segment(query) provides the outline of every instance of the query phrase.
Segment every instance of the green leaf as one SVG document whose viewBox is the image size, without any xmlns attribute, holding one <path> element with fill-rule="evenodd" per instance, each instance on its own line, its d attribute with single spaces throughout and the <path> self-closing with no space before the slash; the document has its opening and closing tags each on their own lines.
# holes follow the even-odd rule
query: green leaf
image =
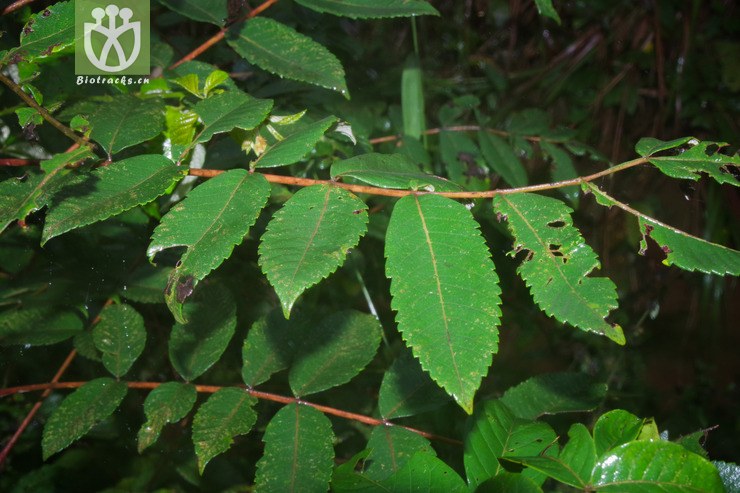
<svg viewBox="0 0 740 493">
<path fill-rule="evenodd" d="M 486 401 L 472 418 L 471 424 L 465 439 L 464 463 L 468 481 L 472 486 L 477 486 L 487 479 L 495 476 L 503 471 L 498 459 L 504 457 L 538 456 L 556 441 L 556 435 L 550 426 L 545 423 L 527 421 L 516 417 L 501 401 Z M 531 478 L 531 471 L 525 470 L 523 474 Z"/>
<path fill-rule="evenodd" d="M 265 445 L 263 457 L 258 461 L 255 483 L 257 490 L 267 493 L 272 492 L 278 493 L 299 491 L 312 492 L 327 491 L 331 477 L 334 459 L 333 434 L 329 419 L 314 408 L 293 403 L 285 406 L 278 411 L 267 426 L 263 439 Z"/>
<path fill-rule="evenodd" d="M 132 95 L 124 94 L 115 97 L 112 101 L 99 105 L 96 111 L 89 116 L 89 122 L 92 126 L 90 137 L 101 145 L 109 157 L 114 154 L 124 149 L 149 140 L 160 134 L 165 129 L 164 107 L 162 101 L 158 99 L 151 99 L 143 100 Z"/>
<path fill-rule="evenodd" d="M 194 386 L 177 382 L 166 382 L 151 391 L 144 403 L 144 410 L 146 421 L 138 432 L 138 448 L 139 454 L 156 442 L 163 427 L 169 423 L 174 423 L 184 418 L 191 410 L 197 400 L 197 393 Z"/>
<path fill-rule="evenodd" d="M 638 436 L 643 425 L 644 420 L 624 410 L 618 409 L 606 413 L 599 417 L 599 418 L 594 426 L 593 433 L 597 456 L 601 456 L 611 449 L 628 442 L 635 440 Z"/>
<path fill-rule="evenodd" d="M 1 65 L 5 66 L 6 62 L 13 63 L 24 61 L 32 61 L 38 58 L 43 58 L 63 50 L 73 45 L 75 41 L 75 16 L 74 2 L 59 2 L 31 16 L 22 31 L 20 38 L 20 46 L 9 51 L 4 55 Z"/>
<path fill-rule="evenodd" d="M 668 141 L 663 141 L 658 139 L 647 137 L 649 138 L 643 138 L 639 140 L 635 147 L 636 152 L 643 157 L 647 157 L 660 152 L 673 149 L 678 148 L 690 143 L 693 140 L 697 140 L 693 137 L 684 137 Z"/>
<path fill-rule="evenodd" d="M 216 134 L 230 131 L 236 128 L 247 130 L 253 129 L 265 119 L 272 108 L 274 101 L 267 99 L 256 99 L 238 90 L 230 90 L 203 100 L 194 106 L 194 110 L 200 117 L 203 122 L 203 128 L 196 138 L 196 142 L 207 142 Z"/>
<path fill-rule="evenodd" d="M 309 83 L 337 91 L 349 99 L 349 94 L 346 84 L 344 70 L 339 60 L 323 46 L 310 38 L 275 20 L 263 17 L 255 17 L 240 25 L 236 26 L 227 33 L 227 41 L 232 48 L 249 62 L 279 76 Z"/>
<path fill-rule="evenodd" d="M 194 188 L 183 201 L 179 203 L 168 212 L 154 231 L 147 253 L 150 259 L 164 249 L 176 247 L 187 247 L 175 269 L 171 273 L 165 294 L 168 306 L 177 320 L 183 324 L 182 304 L 198 283 L 230 256 L 235 246 L 241 243 L 270 197 L 270 185 L 262 175 L 250 173 L 242 168 L 225 172 Z"/>
<path fill-rule="evenodd" d="M 58 307 L 29 307 L 7 310 L 0 312 L 0 346 L 15 345 L 29 345 L 34 346 L 55 344 L 75 336 L 83 330 L 83 321 L 76 311 L 68 308 Z"/>
<path fill-rule="evenodd" d="M 315 11 L 353 18 L 378 18 L 401 17 L 424 15 L 439 15 L 437 10 L 425 1 L 417 0 L 295 0 L 300 4 Z"/>
<path fill-rule="evenodd" d="M 697 180 L 701 177 L 701 173 L 705 173 L 721 184 L 730 184 L 734 186 L 740 186 L 740 180 L 736 175 L 740 169 L 740 155 L 736 154 L 729 156 L 720 152 L 730 144 L 719 142 L 700 142 L 675 156 L 654 156 L 648 157 L 649 162 L 654 165 L 662 172 L 671 178 Z"/>
<path fill-rule="evenodd" d="M 215 70 L 210 74 L 209 74 L 204 83 L 203 92 L 207 97 L 215 88 L 221 85 L 227 83 L 230 79 L 229 75 L 227 72 L 220 70 Z"/>
<path fill-rule="evenodd" d="M 503 472 L 496 476 L 487 480 L 478 486 L 475 493 L 542 493 L 542 490 L 535 482 L 523 475 L 516 473 Z"/>
<path fill-rule="evenodd" d="M 554 8 L 551 0 L 535 0 L 539 14 L 550 18 L 554 20 L 559 24 L 561 24 L 561 20 L 557 12 Z"/>
<path fill-rule="evenodd" d="M 439 135 L 439 144 L 441 157 L 450 180 L 461 183 L 469 181 L 471 172 L 475 172 L 478 167 L 476 161 L 480 156 L 480 152 L 474 141 L 468 136 L 461 132 L 441 131 Z"/>
<path fill-rule="evenodd" d="M 119 294 L 128 300 L 140 303 L 162 303 L 165 301 L 163 295 L 167 285 L 170 270 L 162 267 L 155 267 L 148 263 L 144 263 L 136 269 L 126 278 Z"/>
<path fill-rule="evenodd" d="M 365 460 L 365 464 L 369 464 L 363 474 L 372 480 L 381 481 L 396 473 L 412 458 L 415 453 L 420 452 L 431 455 L 436 455 L 428 440 L 418 434 L 399 427 L 375 426 L 372 431 L 366 448 L 371 451 Z"/>
<path fill-rule="evenodd" d="M 497 328 L 500 316 L 498 279 L 487 248 L 474 219 L 465 206 L 450 199 L 435 195 L 405 196 L 396 203 L 388 227 L 386 238 L 386 273 L 391 280 L 392 308 L 397 311 L 396 321 L 404 338 L 431 377 L 451 395 L 466 412 L 472 413 L 474 395 L 489 367 L 498 342 Z"/>
<path fill-rule="evenodd" d="M 52 158 L 41 163 L 42 174 L 35 170 L 29 171 L 25 177 L 20 179 L 10 178 L 0 183 L 0 234 L 14 220 L 23 220 L 29 214 L 44 207 L 48 202 L 53 194 L 65 183 L 70 171 L 67 165 L 80 162 L 94 156 L 88 147 L 83 147 L 72 151 L 56 155 Z"/>
<path fill-rule="evenodd" d="M 510 186 L 517 187 L 522 187 L 528 185 L 528 180 L 526 172 L 521 162 L 510 145 L 500 137 L 481 129 L 478 134 L 479 143 L 481 152 L 488 166 L 505 180 Z"/>
<path fill-rule="evenodd" d="M 291 197 L 270 221 L 259 248 L 260 266 L 277 293 L 287 319 L 297 298 L 307 289 L 336 270 L 344 261 L 348 250 L 356 246 L 367 229 L 368 216 L 366 204 L 349 192 L 329 185 L 318 185 L 304 188 Z"/>
<path fill-rule="evenodd" d="M 592 483 L 596 492 L 613 492 L 626 493 L 650 491 L 659 491 L 669 493 L 720 493 L 725 490 L 717 470 L 710 462 L 698 455 L 692 453 L 675 443 L 663 441 L 638 441 L 624 444 L 602 456 L 593 471 Z"/>
<path fill-rule="evenodd" d="M 102 363 L 115 377 L 119 378 L 125 375 L 144 349 L 147 335 L 145 330 L 143 317 L 131 306 L 124 304 L 105 307 L 100 314 L 101 320 L 93 329 L 93 339 L 96 347 L 102 354 Z"/>
<path fill-rule="evenodd" d="M 417 58 L 413 57 L 407 63 L 402 72 L 401 95 L 404 134 L 417 139 L 421 137 L 426 128 L 425 122 L 424 97 L 422 79 L 422 72 Z"/>
<path fill-rule="evenodd" d="M 222 0 L 158 0 L 170 9 L 184 16 L 197 21 L 206 22 L 222 27 L 226 22 L 229 17 L 227 3 Z"/>
<path fill-rule="evenodd" d="M 572 223 L 571 209 L 559 200 L 535 194 L 521 194 L 495 196 L 493 204 L 498 216 L 506 220 L 515 240 L 515 247 L 510 255 L 515 255 L 523 249 L 528 251 L 527 256 L 517 270 L 529 287 L 535 301 L 546 314 L 583 330 L 594 332 L 605 336 L 622 345 L 626 342 L 621 327 L 607 323 L 604 319 L 617 304 L 616 286 L 607 278 L 587 277 L 599 264 L 597 257 Z"/>
<path fill-rule="evenodd" d="M 568 152 L 556 145 L 547 141 L 543 140 L 538 143 L 542 151 L 551 158 L 553 164 L 551 173 L 553 181 L 563 181 L 572 179 L 578 177 L 578 173 Z M 558 191 L 564 196 L 573 204 L 577 207 L 579 195 L 579 189 L 576 186 L 559 188 Z"/>
<path fill-rule="evenodd" d="M 516 415 L 525 419 L 535 419 L 546 414 L 555 414 L 565 412 L 577 412 L 593 410 L 603 401 L 606 395 L 607 388 L 605 384 L 594 382 L 589 376 L 579 373 L 547 373 L 533 377 L 506 391 L 500 400 Z"/>
<path fill-rule="evenodd" d="M 467 491 L 466 485 L 460 476 L 444 462 L 433 455 L 421 452 L 414 455 L 396 474 L 384 481 L 384 486 L 390 491 L 397 493 L 423 493 L 432 492 L 461 493 Z"/>
<path fill-rule="evenodd" d="M 726 493 L 740 493 L 740 468 L 737 464 L 720 461 L 713 461 L 712 464 L 716 467 L 724 485 Z"/>
<path fill-rule="evenodd" d="M 42 440 L 43 460 L 47 459 L 54 454 L 64 449 L 87 433 L 95 425 L 109 416 L 117 409 L 127 392 L 127 385 L 123 382 L 117 382 L 109 378 L 99 378 L 86 383 L 64 399 L 62 403 L 52 414 L 44 427 Z"/>
<path fill-rule="evenodd" d="M 297 352 L 289 374 L 289 382 L 295 396 L 302 397 L 346 383 L 359 373 L 375 357 L 381 336 L 381 328 L 377 319 L 371 315 L 353 311 L 342 311 L 332 315 L 312 327 L 304 336 L 307 342 Z"/>
<path fill-rule="evenodd" d="M 422 172 L 405 154 L 390 154 L 368 153 L 335 162 L 331 168 L 331 178 L 336 179 L 349 177 L 377 187 L 396 189 L 404 189 L 434 191 L 440 192 L 445 191 L 461 191 L 462 187 L 446 179 Z"/>
<path fill-rule="evenodd" d="M 309 324 L 299 316 L 294 316 L 289 320 L 284 318 L 282 311 L 276 309 L 256 321 L 249 330 L 242 349 L 243 364 L 242 371 L 242 378 L 245 384 L 250 387 L 254 387 L 266 381 L 275 373 L 288 367 L 298 346 L 305 336 L 309 329 Z"/>
<path fill-rule="evenodd" d="M 175 165 L 172 161 L 161 155 L 140 155 L 99 168 L 91 173 L 80 176 L 79 180 L 69 185 L 54 195 L 50 209 L 47 214 L 42 237 L 42 245 L 50 239 L 74 229 L 100 221 L 156 199 L 183 177 L 183 169 Z"/>
<path fill-rule="evenodd" d="M 247 434 L 252 429 L 257 417 L 256 413 L 253 408 L 257 401 L 244 390 L 233 388 L 222 388 L 215 393 L 203 404 L 199 408 L 193 420 L 192 437 L 198 462 L 199 473 L 202 474 L 206 466 L 211 459 L 231 448 L 235 436 Z"/>
<path fill-rule="evenodd" d="M 287 165 L 297 162 L 310 152 L 328 129 L 337 121 L 336 117 L 331 116 L 305 126 L 299 130 L 291 134 L 267 149 L 252 165 L 257 168 L 266 168 Z"/>
<path fill-rule="evenodd" d="M 171 140 L 173 144 L 184 146 L 190 145 L 193 141 L 195 137 L 195 127 L 198 120 L 198 116 L 194 111 L 170 106 L 167 106 L 165 112 L 166 128 L 165 135 Z"/>
<path fill-rule="evenodd" d="M 386 419 L 411 416 L 436 409 L 449 402 L 448 396 L 422 369 L 418 361 L 409 352 L 405 352 L 396 359 L 390 369 L 385 372 L 381 386 L 378 401 L 380 413 Z"/>
<path fill-rule="evenodd" d="M 173 326 L 169 342 L 169 358 L 176 371 L 187 381 L 191 381 L 201 375 L 220 359 L 234 333 L 236 325 L 236 307 L 232 296 L 228 290 L 220 284 L 207 285 L 203 284 L 195 293 L 191 302 L 184 307 L 187 323 L 177 323 Z"/>
</svg>

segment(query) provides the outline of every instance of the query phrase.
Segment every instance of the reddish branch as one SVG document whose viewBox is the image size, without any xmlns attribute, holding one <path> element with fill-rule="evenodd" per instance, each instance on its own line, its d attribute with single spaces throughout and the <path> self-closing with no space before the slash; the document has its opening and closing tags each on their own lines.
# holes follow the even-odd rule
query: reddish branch
<svg viewBox="0 0 740 493">
<path fill-rule="evenodd" d="M 296 398 L 244 388 L 245 392 L 258 399 L 285 404 L 290 404 L 294 403 L 311 407 L 325 414 L 336 416 L 345 419 L 356 421 L 373 426 L 391 426 L 400 427 L 429 439 L 457 445 L 463 444 L 459 440 L 437 435 L 410 427 L 399 425 L 389 421 L 375 418 L 309 402 Z M 49 383 L 22 386 L 0 389 L 0 397 L 25 392 L 44 390 L 44 397 L 54 389 L 76 389 L 88 382 L 62 382 L 54 381 Z M 136 389 L 153 390 L 163 383 L 157 382 L 125 382 L 129 388 Z M 222 386 L 195 385 L 196 391 L 200 393 L 214 393 L 223 388 Z"/>
<path fill-rule="evenodd" d="M 11 13 L 19 9 L 24 6 L 33 2 L 35 0 L 17 0 L 3 10 L 1 14 L 6 15 Z"/>
</svg>

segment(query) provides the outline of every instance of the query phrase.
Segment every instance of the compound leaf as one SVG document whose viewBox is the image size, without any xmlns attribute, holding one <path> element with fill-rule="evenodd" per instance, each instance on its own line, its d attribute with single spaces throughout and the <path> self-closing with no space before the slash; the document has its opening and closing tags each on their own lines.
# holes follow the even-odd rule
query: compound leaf
<svg viewBox="0 0 740 493">
<path fill-rule="evenodd" d="M 203 122 L 203 128 L 196 138 L 196 142 L 208 142 L 214 134 L 230 131 L 235 128 L 246 130 L 251 130 L 263 121 L 273 107 L 273 101 L 268 99 L 257 99 L 237 90 L 231 90 L 210 97 L 199 102 L 194 109 Z"/>
<path fill-rule="evenodd" d="M 143 351 L 146 341 L 146 333 L 143 317 L 131 306 L 124 304 L 105 307 L 100 314 L 100 321 L 92 330 L 94 345 L 102 354 L 102 363 L 115 377 L 119 378 L 125 374 Z"/>
<path fill-rule="evenodd" d="M 402 17 L 424 15 L 439 15 L 438 11 L 427 2 L 420 0 L 295 0 L 300 4 L 315 11 L 353 18 L 379 18 Z"/>
<path fill-rule="evenodd" d="M 199 408 L 193 420 L 192 437 L 198 462 L 199 472 L 202 474 L 206 466 L 211 459 L 229 449 L 233 442 L 235 436 L 249 433 L 256 420 L 257 415 L 253 408 L 257 400 L 244 390 L 232 387 L 219 389 L 203 404 Z"/>
<path fill-rule="evenodd" d="M 285 406 L 278 411 L 267 426 L 263 439 L 265 445 L 263 457 L 258 461 L 255 485 L 259 491 L 279 493 L 297 491 L 316 492 L 328 490 L 334 461 L 333 434 L 330 420 L 314 408 L 293 403 Z"/>
<path fill-rule="evenodd" d="M 259 248 L 260 266 L 277 293 L 287 319 L 297 298 L 308 288 L 335 271 L 344 262 L 348 249 L 355 247 L 367 229 L 368 216 L 366 204 L 349 192 L 329 185 L 317 185 L 301 189 L 287 201 L 269 223 Z"/>
<path fill-rule="evenodd" d="M 435 195 L 405 196 L 396 203 L 388 227 L 386 239 L 386 273 L 391 280 L 392 306 L 397 312 L 396 321 L 404 338 L 431 377 L 451 395 L 466 412 L 472 413 L 473 398 L 482 378 L 487 372 L 498 343 L 497 327 L 500 315 L 498 278 L 485 243 L 472 216 L 465 206 L 450 199 Z"/>
<path fill-rule="evenodd" d="M 323 46 L 310 38 L 275 20 L 263 17 L 255 17 L 229 31 L 227 35 L 227 41 L 232 48 L 251 63 L 282 77 L 301 81 L 338 91 L 348 99 L 349 95 L 346 84 L 344 70 L 339 60 Z"/>
<path fill-rule="evenodd" d="M 241 243 L 270 197 L 270 185 L 262 175 L 250 173 L 242 169 L 228 171 L 194 188 L 185 199 L 174 207 L 164 216 L 154 232 L 147 253 L 151 260 L 157 252 L 169 248 L 183 246 L 187 248 L 176 268 L 171 272 L 165 296 L 167 303 L 178 322 L 184 323 L 182 312 L 182 304 L 198 283 L 230 256 L 235 245 Z"/>
<path fill-rule="evenodd" d="M 518 272 L 529 287 L 535 301 L 545 313 L 581 329 L 603 335 L 623 346 L 625 339 L 621 327 L 607 323 L 604 319 L 617 304 L 616 286 L 607 278 L 586 277 L 600 265 L 595 254 L 586 244 L 579 232 L 572 224 L 571 209 L 559 200 L 535 194 L 526 194 L 500 195 L 494 198 L 494 207 L 499 217 L 505 219 L 515 239 L 515 248 L 511 254 L 515 254 L 522 250 L 528 250 L 527 256 L 518 268 Z"/>
<path fill-rule="evenodd" d="M 88 120 L 92 127 L 90 137 L 101 145 L 109 156 L 129 147 L 149 140 L 160 134 L 165 129 L 164 105 L 160 99 L 151 99 L 143 100 L 132 95 L 125 94 L 117 96 L 111 101 L 99 105 L 96 111 L 89 116 Z"/>
<path fill-rule="evenodd" d="M 170 9 L 183 15 L 184 16 L 197 21 L 207 22 L 221 27 L 225 24 L 229 17 L 227 3 L 222 0 L 158 0 Z"/>
<path fill-rule="evenodd" d="M 700 142 L 675 156 L 649 156 L 648 160 L 662 172 L 671 178 L 698 180 L 703 172 L 721 184 L 727 183 L 736 186 L 740 186 L 738 175 L 740 171 L 740 155 L 736 154 L 730 156 L 720 152 L 729 144 L 718 142 Z"/>
<path fill-rule="evenodd" d="M 331 116 L 307 125 L 284 138 L 266 150 L 252 165 L 257 168 L 265 168 L 281 166 L 295 163 L 301 159 L 310 152 L 328 129 L 337 121 L 336 117 Z"/>
<path fill-rule="evenodd" d="M 84 175 L 55 194 L 50 209 L 47 214 L 42 237 L 42 245 L 52 238 L 71 230 L 103 220 L 137 206 L 145 204 L 164 194 L 170 186 L 183 178 L 183 170 L 162 155 L 140 155 L 111 164 Z"/>
<path fill-rule="evenodd" d="M 180 421 L 190 412 L 197 399 L 197 394 L 195 386 L 178 382 L 166 382 L 151 391 L 144 403 L 144 410 L 146 421 L 138 432 L 138 451 L 141 452 L 156 442 L 162 429 L 166 424 Z"/>
<path fill-rule="evenodd" d="M 47 459 L 54 454 L 62 450 L 87 433 L 95 425 L 112 414 L 118 407 L 128 391 L 126 382 L 117 382 L 110 378 L 99 378 L 88 382 L 69 395 L 52 414 L 44 427 L 42 440 L 43 460 Z"/>
</svg>

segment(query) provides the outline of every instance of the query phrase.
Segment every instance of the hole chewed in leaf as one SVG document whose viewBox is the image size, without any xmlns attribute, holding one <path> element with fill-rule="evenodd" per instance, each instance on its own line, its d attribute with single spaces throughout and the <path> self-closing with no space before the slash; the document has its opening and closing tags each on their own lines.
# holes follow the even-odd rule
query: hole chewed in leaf
<svg viewBox="0 0 740 493">
<path fill-rule="evenodd" d="M 720 148 L 717 144 L 711 144 L 706 147 L 705 151 L 704 151 L 707 156 L 712 156 L 718 152 Z"/>
<path fill-rule="evenodd" d="M 561 220 L 556 220 L 558 221 L 552 221 L 548 223 L 548 226 L 551 227 L 556 228 L 560 228 L 564 227 L 566 223 L 565 222 Z"/>
</svg>

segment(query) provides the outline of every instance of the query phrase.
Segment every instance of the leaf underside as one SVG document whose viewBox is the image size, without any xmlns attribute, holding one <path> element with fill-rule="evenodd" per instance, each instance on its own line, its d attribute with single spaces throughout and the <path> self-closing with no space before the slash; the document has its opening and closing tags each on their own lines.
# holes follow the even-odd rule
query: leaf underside
<svg viewBox="0 0 740 493">
<path fill-rule="evenodd" d="M 95 346 L 102 354 L 102 360 L 104 365 L 115 377 L 119 378 L 126 374 L 143 350 L 146 342 L 146 333 L 143 317 L 131 306 L 124 304 L 120 304 L 105 307 L 100 314 L 100 322 L 94 327 L 92 332 Z"/>
<path fill-rule="evenodd" d="M 138 432 L 138 451 L 141 452 L 156 442 L 162 429 L 166 424 L 180 421 L 190 412 L 197 399 L 197 391 L 193 385 L 173 381 L 164 383 L 151 391 L 144 402 L 144 410 L 146 421 Z"/>
<path fill-rule="evenodd" d="M 292 164 L 299 161 L 310 152 L 328 129 L 337 121 L 336 117 L 330 116 L 318 121 L 311 123 L 287 136 L 282 140 L 267 149 L 252 165 L 256 168 L 268 168 Z"/>
</svg>

